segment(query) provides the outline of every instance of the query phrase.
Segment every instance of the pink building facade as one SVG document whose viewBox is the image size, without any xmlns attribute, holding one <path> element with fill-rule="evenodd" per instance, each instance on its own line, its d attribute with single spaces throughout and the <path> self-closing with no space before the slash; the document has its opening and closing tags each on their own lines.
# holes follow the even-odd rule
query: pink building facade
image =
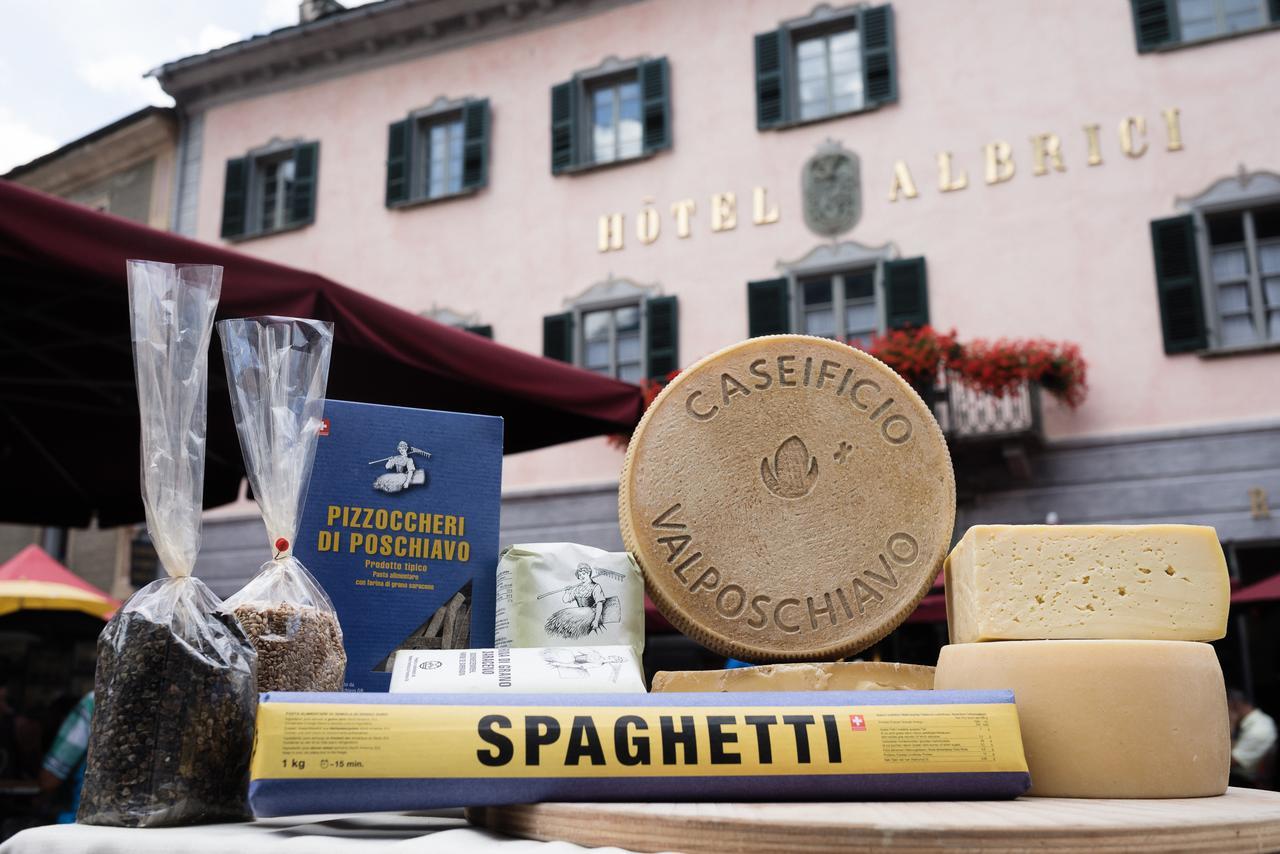
<svg viewBox="0 0 1280 854">
<path fill-rule="evenodd" d="M 1268 1 L 1144 0 L 1111 3 L 893 0 L 890 5 L 817 6 L 795 0 L 489 3 L 378 2 L 165 66 L 157 73 L 183 113 L 177 221 L 179 231 L 323 274 L 406 308 L 491 334 L 498 342 L 635 379 L 664 373 L 756 332 L 807 331 L 857 339 L 903 322 L 931 324 L 969 338 L 1040 338 L 1077 342 L 1089 366 L 1089 396 L 1077 410 L 1035 393 L 995 404 L 951 391 L 939 410 L 952 440 L 960 492 L 960 528 L 975 522 L 1194 521 L 1216 525 L 1245 580 L 1280 554 L 1280 348 L 1280 99 L 1266 82 L 1280 73 L 1280 37 Z M 570 539 L 617 548 L 616 483 L 623 452 L 601 438 L 506 458 L 503 540 Z M 230 519 L 206 538 L 232 546 L 246 534 Z"/>
</svg>

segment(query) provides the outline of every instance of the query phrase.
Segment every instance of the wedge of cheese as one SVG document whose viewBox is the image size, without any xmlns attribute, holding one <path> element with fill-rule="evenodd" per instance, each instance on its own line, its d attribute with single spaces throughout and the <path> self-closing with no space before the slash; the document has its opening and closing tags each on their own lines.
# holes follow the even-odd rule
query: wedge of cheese
<svg viewBox="0 0 1280 854">
<path fill-rule="evenodd" d="M 709 671 L 663 671 L 655 674 L 651 691 L 656 692 L 727 692 L 806 691 L 928 690 L 933 688 L 934 668 L 929 666 L 884 662 L 839 662 L 835 663 L 792 663 Z"/>
<path fill-rule="evenodd" d="M 1227 789 L 1230 760 L 1230 740 L 1223 675 L 1214 650 L 1209 644 L 1174 641 L 1092 640 L 1050 640 L 948 645 L 941 650 L 934 683 L 937 690 L 1011 689 L 1014 694 L 1032 784 L 1029 795 L 1071 798 L 1177 798 L 1222 795 Z"/>
<path fill-rule="evenodd" d="M 1228 572 L 1222 548 L 1213 527 L 1182 525 L 1112 526 L 985 525 L 970 528 L 945 561 L 946 606 L 951 643 L 1028 639 L 1138 639 L 1209 641 L 1225 636 L 1230 592 Z"/>
</svg>

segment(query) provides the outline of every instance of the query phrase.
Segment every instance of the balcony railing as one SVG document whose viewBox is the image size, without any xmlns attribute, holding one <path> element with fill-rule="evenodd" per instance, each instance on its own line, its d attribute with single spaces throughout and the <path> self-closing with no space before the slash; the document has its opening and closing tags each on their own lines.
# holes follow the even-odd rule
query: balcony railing
<svg viewBox="0 0 1280 854">
<path fill-rule="evenodd" d="M 1038 386 L 1027 382 L 1001 397 L 984 392 L 966 384 L 953 373 L 942 371 L 938 383 L 926 397 L 945 435 L 952 442 L 976 442 L 1018 439 L 1039 439 L 1041 435 L 1041 413 Z"/>
</svg>

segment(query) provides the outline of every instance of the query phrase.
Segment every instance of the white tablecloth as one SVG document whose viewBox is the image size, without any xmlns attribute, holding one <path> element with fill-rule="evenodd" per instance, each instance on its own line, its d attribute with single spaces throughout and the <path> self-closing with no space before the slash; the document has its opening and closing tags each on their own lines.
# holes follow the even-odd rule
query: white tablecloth
<svg viewBox="0 0 1280 854">
<path fill-rule="evenodd" d="M 254 822 L 171 828 L 132 829 L 75 825 L 56 825 L 25 830 L 0 845 L 0 854 L 278 854 L 352 854 L 356 852 L 430 854 L 576 854 L 589 850 L 570 843 L 520 840 L 469 826 L 459 810 L 430 813 L 381 813 L 294 817 L 258 820 Z M 627 854 L 618 848 L 599 848 L 597 854 Z"/>
</svg>

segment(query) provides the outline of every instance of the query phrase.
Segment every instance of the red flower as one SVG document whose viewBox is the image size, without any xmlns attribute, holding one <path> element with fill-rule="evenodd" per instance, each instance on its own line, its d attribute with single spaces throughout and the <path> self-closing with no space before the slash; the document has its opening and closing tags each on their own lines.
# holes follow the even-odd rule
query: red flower
<svg viewBox="0 0 1280 854">
<path fill-rule="evenodd" d="M 1055 343 L 1040 339 L 1022 341 L 1001 339 L 991 342 L 979 339 L 965 344 L 958 343 L 955 332 L 940 333 L 926 325 L 922 327 L 895 329 L 874 339 L 866 351 L 887 364 L 914 385 L 934 384 L 940 370 L 946 370 L 961 381 L 985 393 L 1001 397 L 1015 390 L 1025 382 L 1034 382 L 1069 407 L 1075 408 L 1083 402 L 1086 392 L 1086 365 L 1076 344 L 1067 342 Z"/>
</svg>

